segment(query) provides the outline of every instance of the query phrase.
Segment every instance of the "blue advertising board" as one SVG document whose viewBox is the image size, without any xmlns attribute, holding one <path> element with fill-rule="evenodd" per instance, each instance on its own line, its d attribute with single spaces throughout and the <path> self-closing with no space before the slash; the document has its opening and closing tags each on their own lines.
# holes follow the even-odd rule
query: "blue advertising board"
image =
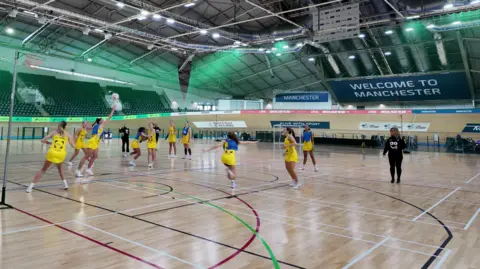
<svg viewBox="0 0 480 269">
<path fill-rule="evenodd" d="M 480 133 L 480 123 L 475 124 L 471 123 L 468 123 L 464 128 L 462 132 L 467 133 Z"/>
<path fill-rule="evenodd" d="M 278 102 L 328 102 L 329 100 L 329 94 L 325 92 L 309 92 L 304 93 L 295 93 L 277 94 L 275 97 L 275 101 Z"/>
<path fill-rule="evenodd" d="M 309 125 L 311 129 L 330 129 L 330 122 L 316 122 L 318 121 L 310 122 L 290 121 L 271 121 L 271 125 L 272 127 L 280 125 L 283 127 L 288 127 L 295 128 L 302 127 L 302 129 L 305 125 Z"/>
<path fill-rule="evenodd" d="M 471 99 L 467 78 L 465 72 L 450 72 L 452 73 L 411 76 L 376 78 L 371 79 L 353 80 L 331 81 L 330 83 L 335 94 L 339 102 L 343 103 L 366 102 L 401 101 L 415 101 L 438 100 L 454 100 Z"/>
</svg>

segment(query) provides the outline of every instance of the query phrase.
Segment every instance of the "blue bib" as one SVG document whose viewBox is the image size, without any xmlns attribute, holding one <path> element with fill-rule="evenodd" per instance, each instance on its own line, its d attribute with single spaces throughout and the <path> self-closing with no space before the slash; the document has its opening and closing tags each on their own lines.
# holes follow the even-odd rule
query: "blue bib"
<svg viewBox="0 0 480 269">
<path fill-rule="evenodd" d="M 305 142 L 310 142 L 312 137 L 312 132 L 310 131 L 306 131 L 308 132 L 304 132 L 303 137 L 305 138 L 303 138 Z"/>
<path fill-rule="evenodd" d="M 238 146 L 236 142 L 230 139 L 228 139 L 225 141 L 224 148 L 226 150 L 231 150 L 238 151 Z"/>
</svg>

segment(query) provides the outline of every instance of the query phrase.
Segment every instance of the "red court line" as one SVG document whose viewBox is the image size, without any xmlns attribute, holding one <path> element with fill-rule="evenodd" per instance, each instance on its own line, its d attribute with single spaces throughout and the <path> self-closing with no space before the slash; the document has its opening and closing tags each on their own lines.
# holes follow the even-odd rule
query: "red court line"
<svg viewBox="0 0 480 269">
<path fill-rule="evenodd" d="M 155 268 L 160 269 L 165 269 L 155 264 L 133 255 L 111 246 L 105 244 L 94 239 L 81 234 L 69 229 L 64 227 L 60 225 L 55 224 L 47 220 L 40 217 L 19 209 L 17 208 L 13 208 L 16 210 L 27 215 L 57 227 L 63 230 L 73 234 L 90 241 L 99 245 L 105 247 L 121 254 L 129 257 L 136 260 L 149 265 Z"/>
</svg>

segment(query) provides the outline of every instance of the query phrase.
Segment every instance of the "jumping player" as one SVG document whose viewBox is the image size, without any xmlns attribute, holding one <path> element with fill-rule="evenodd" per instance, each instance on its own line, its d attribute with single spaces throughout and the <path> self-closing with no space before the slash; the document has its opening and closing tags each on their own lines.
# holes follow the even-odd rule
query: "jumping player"
<svg viewBox="0 0 480 269">
<path fill-rule="evenodd" d="M 300 169 L 300 170 L 304 170 L 308 159 L 308 155 L 310 155 L 310 157 L 314 166 L 314 171 L 318 173 L 318 170 L 316 166 L 316 160 L 314 156 L 314 137 L 313 133 L 310 128 L 309 125 L 305 125 L 305 128 L 303 132 L 303 141 L 304 139 L 303 148 L 303 154 L 304 156 L 303 165 Z"/>
<path fill-rule="evenodd" d="M 155 125 L 151 122 L 149 122 L 148 140 L 147 144 L 148 156 L 148 166 L 149 168 L 153 168 L 153 165 L 156 159 L 156 155 L 157 143 L 156 137 L 157 135 L 155 129 L 154 130 Z"/>
<path fill-rule="evenodd" d="M 77 169 L 75 173 L 77 177 L 83 177 L 81 171 L 83 166 L 88 159 L 89 161 L 86 173 L 91 176 L 95 175 L 92 170 L 95 161 L 98 157 L 98 152 L 100 141 L 101 141 L 104 127 L 106 126 L 112 117 L 115 111 L 115 105 L 114 105 L 111 112 L 106 120 L 98 117 L 93 125 L 91 138 L 88 140 L 86 149 L 84 157 L 81 160 Z"/>
<path fill-rule="evenodd" d="M 87 134 L 87 130 L 91 130 L 92 128 L 91 127 L 87 127 L 89 122 L 85 121 L 83 122 L 82 123 L 82 128 L 77 131 L 75 135 L 75 151 L 68 163 L 68 166 L 73 166 L 73 161 L 78 155 L 81 149 L 85 154 L 86 149 L 85 140 Z"/>
<path fill-rule="evenodd" d="M 192 136 L 192 131 L 189 125 L 188 121 L 186 122 L 185 123 L 185 127 L 183 128 L 182 135 L 182 143 L 184 146 L 184 152 L 185 154 L 184 159 L 191 159 L 192 152 L 189 144 L 190 144 L 190 140 Z M 187 155 L 188 152 L 188 157 Z"/>
<path fill-rule="evenodd" d="M 231 188 L 234 189 L 236 188 L 236 181 L 235 183 L 236 175 L 236 151 L 238 151 L 238 146 L 240 142 L 237 136 L 232 132 L 227 133 L 227 139 L 222 143 L 212 147 L 203 151 L 205 152 L 210 151 L 219 148 L 223 146 L 224 152 L 221 158 L 222 163 L 227 167 L 227 176 L 230 181 L 231 179 Z M 242 144 L 251 144 L 258 143 L 258 141 L 242 141 Z"/>
<path fill-rule="evenodd" d="M 35 176 L 33 180 L 30 184 L 26 190 L 27 193 L 31 193 L 34 186 L 53 163 L 56 165 L 65 190 L 67 190 L 68 186 L 67 182 L 64 177 L 63 169 L 62 165 L 67 155 L 66 147 L 68 142 L 72 147 L 72 148 L 76 148 L 76 145 L 74 144 L 74 140 L 70 134 L 65 130 L 67 125 L 66 121 L 61 121 L 56 130 L 52 132 L 41 140 L 41 143 L 51 145 L 46 155 L 46 159 L 42 168 Z M 52 142 L 47 141 L 52 137 Z"/>
<path fill-rule="evenodd" d="M 292 128 L 285 128 L 284 133 L 285 139 L 283 148 L 285 149 L 284 157 L 285 161 L 285 166 L 292 179 L 291 186 L 295 189 L 300 188 L 301 184 L 298 179 L 298 177 L 295 171 L 295 167 L 298 160 L 298 155 L 296 149 L 297 144 L 295 138 L 295 134 Z"/>
<path fill-rule="evenodd" d="M 129 154 L 134 157 L 133 158 L 129 163 L 130 166 L 135 166 L 135 160 L 139 158 L 141 155 L 140 143 L 149 137 L 145 134 L 145 129 L 144 127 L 140 127 L 136 135 L 131 144 L 131 147 L 133 151 L 133 152 Z"/>
<path fill-rule="evenodd" d="M 395 168 L 397 173 L 397 183 L 401 182 L 402 167 L 403 157 L 403 151 L 406 147 L 405 141 L 400 136 L 398 128 L 394 127 L 390 129 L 390 138 L 385 142 L 385 146 L 383 154 L 384 156 L 388 153 L 388 157 L 390 165 L 391 183 L 395 183 Z"/>
<path fill-rule="evenodd" d="M 168 131 L 168 137 L 169 149 L 169 153 L 168 157 L 171 158 L 176 158 L 177 149 L 176 148 L 176 129 L 175 124 L 173 120 L 172 121 L 171 119 L 170 124 Z M 172 148 L 174 153 L 172 156 Z"/>
</svg>

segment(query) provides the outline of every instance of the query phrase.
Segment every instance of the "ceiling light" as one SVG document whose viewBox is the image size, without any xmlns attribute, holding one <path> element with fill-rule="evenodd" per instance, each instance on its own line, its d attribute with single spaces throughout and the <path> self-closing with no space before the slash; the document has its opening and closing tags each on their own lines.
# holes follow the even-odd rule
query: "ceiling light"
<svg viewBox="0 0 480 269">
<path fill-rule="evenodd" d="M 212 37 L 215 38 L 219 38 L 220 36 L 220 34 L 218 33 L 213 33 Z"/>
<path fill-rule="evenodd" d="M 288 49 L 290 47 L 288 45 L 284 45 L 283 47 L 284 49 Z"/>
<path fill-rule="evenodd" d="M 6 33 L 10 35 L 14 34 L 14 32 L 15 32 L 13 28 L 7 27 L 5 30 Z"/>
<path fill-rule="evenodd" d="M 458 25 L 462 23 L 461 21 L 456 21 L 451 24 L 453 25 Z"/>
<path fill-rule="evenodd" d="M 106 40 L 108 40 L 112 38 L 112 34 L 110 33 L 106 33 L 104 37 L 105 37 Z"/>
<path fill-rule="evenodd" d="M 242 43 L 239 41 L 235 41 L 234 44 L 236 45 L 240 45 Z"/>
<path fill-rule="evenodd" d="M 103 30 L 97 28 L 95 29 L 93 30 L 97 32 L 103 33 Z"/>
<path fill-rule="evenodd" d="M 347 58 L 351 59 L 355 59 L 357 57 L 354 55 L 352 55 Z"/>
<path fill-rule="evenodd" d="M 280 41 L 284 39 L 282 38 L 278 38 L 274 39 L 276 41 Z"/>
<path fill-rule="evenodd" d="M 451 3 L 448 3 L 444 5 L 444 9 L 450 9 L 454 7 L 455 6 Z"/>
<path fill-rule="evenodd" d="M 147 19 L 147 17 L 145 16 L 141 16 L 137 18 L 139 19 L 137 20 L 141 21 Z"/>
<path fill-rule="evenodd" d="M 37 14 L 33 12 L 25 10 L 26 11 L 22 11 L 25 13 L 30 15 L 34 15 L 37 16 Z"/>
<path fill-rule="evenodd" d="M 188 7 L 186 8 L 194 6 L 196 4 L 193 2 L 189 3 L 188 3 L 183 6 L 186 7 Z"/>
<path fill-rule="evenodd" d="M 390 52 L 385 52 L 384 55 L 389 56 L 393 53 Z"/>
<path fill-rule="evenodd" d="M 90 28 L 87 27 L 83 29 L 82 33 L 85 35 L 89 35 L 90 32 Z"/>
<path fill-rule="evenodd" d="M 414 31 L 414 28 L 407 28 L 406 30 L 407 32 Z"/>
<path fill-rule="evenodd" d="M 389 35 L 393 34 L 393 31 L 392 30 L 388 30 L 384 33 L 387 35 Z"/>
<path fill-rule="evenodd" d="M 270 50 L 275 51 L 277 51 L 277 49 L 278 48 L 274 47 Z"/>
<path fill-rule="evenodd" d="M 302 47 L 303 45 L 303 43 L 297 43 L 296 46 L 298 47 Z"/>
<path fill-rule="evenodd" d="M 262 52 L 266 50 L 264 48 L 260 48 L 259 47 L 258 51 Z"/>
<path fill-rule="evenodd" d="M 430 24 L 425 27 L 429 29 L 436 27 L 435 26 L 434 24 Z"/>
<path fill-rule="evenodd" d="M 162 16 L 158 14 L 154 14 L 153 16 L 153 20 L 154 19 L 158 20 L 162 18 Z"/>
<path fill-rule="evenodd" d="M 43 16 L 39 16 L 41 17 L 38 17 L 38 22 L 41 24 L 45 24 L 47 21 L 47 17 Z"/>
<path fill-rule="evenodd" d="M 121 2 L 118 2 L 116 3 L 117 7 L 122 8 L 126 5 L 125 4 Z"/>
<path fill-rule="evenodd" d="M 271 53 L 271 50 L 267 50 L 265 51 L 267 54 Z"/>
<path fill-rule="evenodd" d="M 276 56 L 281 56 L 282 54 L 281 53 L 277 53 Z"/>
<path fill-rule="evenodd" d="M 364 38 L 367 36 L 364 34 L 359 34 L 358 37 L 360 38 Z"/>
<path fill-rule="evenodd" d="M 413 15 L 415 16 L 409 16 L 405 18 L 408 20 L 416 19 L 420 18 L 420 15 Z"/>
<path fill-rule="evenodd" d="M 315 61 L 315 58 L 311 57 L 313 58 L 309 58 L 308 61 L 313 62 Z"/>
<path fill-rule="evenodd" d="M 149 44 L 147 47 L 148 50 L 151 50 L 155 47 L 154 44 Z"/>
<path fill-rule="evenodd" d="M 87 60 L 88 62 L 92 62 L 94 60 L 92 58 L 88 58 Z"/>
<path fill-rule="evenodd" d="M 18 10 L 14 8 L 14 9 L 11 10 L 8 15 L 9 17 L 16 18 L 17 14 L 18 14 Z"/>
<path fill-rule="evenodd" d="M 199 31 L 201 32 L 200 33 L 203 35 L 207 34 L 208 32 L 208 31 L 203 29 Z"/>
<path fill-rule="evenodd" d="M 479 4 L 480 2 L 480 0 L 475 0 L 470 3 L 471 4 Z"/>
<path fill-rule="evenodd" d="M 178 48 L 172 47 L 171 50 L 176 51 L 178 50 Z"/>
<path fill-rule="evenodd" d="M 151 13 L 145 10 L 141 10 L 140 14 L 143 16 L 147 16 Z"/>
<path fill-rule="evenodd" d="M 244 44 L 240 44 L 245 47 L 249 45 L 246 43 L 242 43 Z"/>
<path fill-rule="evenodd" d="M 175 20 L 170 18 L 168 18 L 167 21 L 167 23 L 172 24 L 176 21 Z"/>
</svg>

